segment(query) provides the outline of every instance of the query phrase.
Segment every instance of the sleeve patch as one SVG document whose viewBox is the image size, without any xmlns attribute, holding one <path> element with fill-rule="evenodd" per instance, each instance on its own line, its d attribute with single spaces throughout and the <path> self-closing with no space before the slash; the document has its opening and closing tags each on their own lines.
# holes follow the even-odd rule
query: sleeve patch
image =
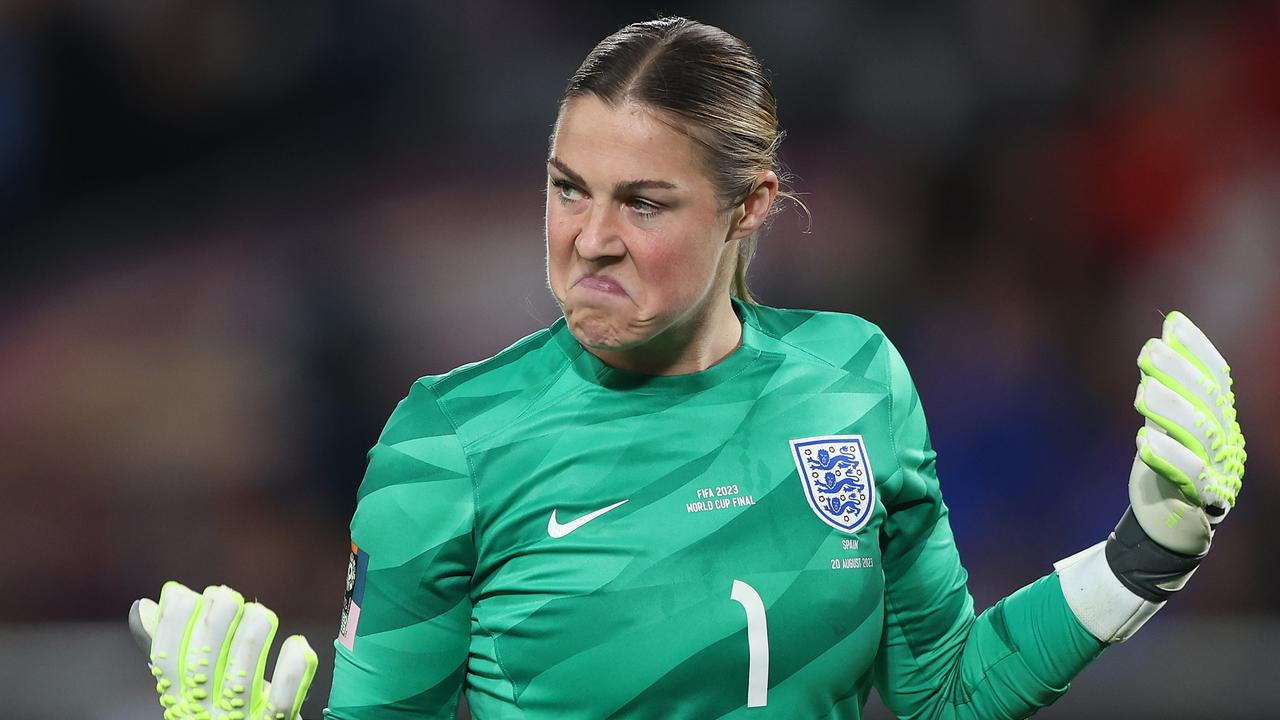
<svg viewBox="0 0 1280 720">
<path fill-rule="evenodd" d="M 349 651 L 354 651 L 354 645 L 364 593 L 365 583 L 368 571 L 369 555 L 363 551 L 353 542 L 351 546 L 343 610 L 338 641 Z"/>
</svg>

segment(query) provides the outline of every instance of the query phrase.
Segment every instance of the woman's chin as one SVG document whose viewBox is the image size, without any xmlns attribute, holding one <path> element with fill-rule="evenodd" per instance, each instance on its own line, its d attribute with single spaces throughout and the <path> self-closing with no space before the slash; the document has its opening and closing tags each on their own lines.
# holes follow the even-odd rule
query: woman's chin
<svg viewBox="0 0 1280 720">
<path fill-rule="evenodd" d="M 583 310 L 565 312 L 570 331 L 581 344 L 594 350 L 609 351 L 623 351 L 641 344 L 643 340 L 634 337 L 624 329 L 625 323 L 593 309 L 581 309 Z"/>
</svg>

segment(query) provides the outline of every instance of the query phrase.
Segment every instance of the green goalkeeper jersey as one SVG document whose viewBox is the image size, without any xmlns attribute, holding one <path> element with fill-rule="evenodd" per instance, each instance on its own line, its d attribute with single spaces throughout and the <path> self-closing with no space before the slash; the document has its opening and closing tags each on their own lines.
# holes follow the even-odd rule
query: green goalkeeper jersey
<svg viewBox="0 0 1280 720">
<path fill-rule="evenodd" d="M 1051 573 L 975 616 L 940 491 L 921 403 L 900 355 L 877 327 L 855 316 L 748 305 L 733 301 L 744 327 L 740 348 L 706 372 L 675 376 L 644 376 L 610 368 L 580 346 L 562 320 L 485 361 L 417 381 L 392 415 L 372 453 L 351 528 L 353 555 L 327 719 L 338 720 L 453 718 L 462 692 L 477 720 L 603 718 L 857 718 L 873 685 L 897 715 L 915 718 L 1020 718 L 1055 699 L 1103 646 L 1078 623 Z"/>
</svg>

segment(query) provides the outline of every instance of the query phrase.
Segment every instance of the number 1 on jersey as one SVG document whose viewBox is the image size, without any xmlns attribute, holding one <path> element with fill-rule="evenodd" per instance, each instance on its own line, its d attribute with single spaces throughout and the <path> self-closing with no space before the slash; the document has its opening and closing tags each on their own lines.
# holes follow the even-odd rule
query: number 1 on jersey
<svg viewBox="0 0 1280 720">
<path fill-rule="evenodd" d="M 749 659 L 747 707 L 761 707 L 767 704 L 769 661 L 769 651 L 766 616 L 764 604 L 758 592 L 751 585 L 735 579 L 732 584 L 731 599 L 741 605 L 746 615 Z"/>
</svg>

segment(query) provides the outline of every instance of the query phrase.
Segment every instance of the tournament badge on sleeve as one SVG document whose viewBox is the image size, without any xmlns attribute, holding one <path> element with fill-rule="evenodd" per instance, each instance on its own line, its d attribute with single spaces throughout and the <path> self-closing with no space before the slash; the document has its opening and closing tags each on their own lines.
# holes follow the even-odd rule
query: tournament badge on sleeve
<svg viewBox="0 0 1280 720">
<path fill-rule="evenodd" d="M 363 601 L 365 582 L 368 570 L 369 556 L 353 542 L 351 546 L 351 555 L 349 561 L 343 611 L 338 641 L 349 651 L 353 651 L 357 628 Z"/>
<path fill-rule="evenodd" d="M 830 526 L 847 533 L 854 533 L 864 527 L 871 517 L 875 499 L 875 484 L 862 436 L 858 435 L 816 437 L 790 440 L 790 444 L 809 505 L 818 516 Z"/>
</svg>

